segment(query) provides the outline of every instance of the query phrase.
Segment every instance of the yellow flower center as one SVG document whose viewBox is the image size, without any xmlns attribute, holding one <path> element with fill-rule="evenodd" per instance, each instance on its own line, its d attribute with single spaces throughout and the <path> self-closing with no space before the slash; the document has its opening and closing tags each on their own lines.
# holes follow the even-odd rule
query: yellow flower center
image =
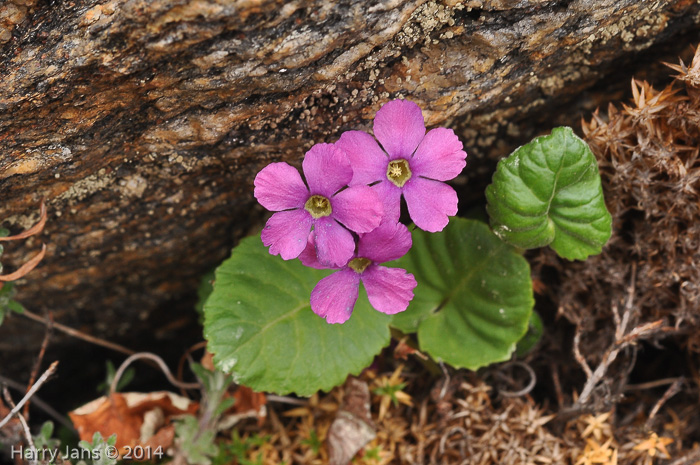
<svg viewBox="0 0 700 465">
<path fill-rule="evenodd" d="M 397 159 L 389 162 L 387 169 L 387 179 L 389 180 L 398 187 L 403 187 L 406 182 L 411 178 L 412 174 L 409 165 L 408 161 L 404 159 Z"/>
<path fill-rule="evenodd" d="M 359 274 L 363 273 L 368 266 L 372 263 L 370 259 L 358 257 L 351 260 L 348 264 L 349 267 Z"/>
<path fill-rule="evenodd" d="M 309 212 L 314 219 L 328 216 L 332 214 L 332 209 L 330 201 L 325 197 L 318 195 L 313 195 L 305 202 L 305 210 Z"/>
</svg>

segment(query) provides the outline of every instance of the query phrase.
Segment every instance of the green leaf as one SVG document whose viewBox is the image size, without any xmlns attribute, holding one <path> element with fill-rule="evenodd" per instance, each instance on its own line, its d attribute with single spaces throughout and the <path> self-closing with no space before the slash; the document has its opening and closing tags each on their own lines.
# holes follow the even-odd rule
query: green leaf
<svg viewBox="0 0 700 465">
<path fill-rule="evenodd" d="M 40 430 L 39 436 L 43 439 L 50 439 L 53 434 L 54 427 L 53 422 L 49 421 L 46 421 L 42 426 Z"/>
<path fill-rule="evenodd" d="M 51 421 L 46 421 L 41 427 L 39 434 L 35 436 L 33 436 L 33 440 L 35 448 L 40 451 L 44 449 L 50 450 L 54 450 L 60 446 L 60 441 L 53 438 L 54 426 Z M 48 457 L 48 454 L 45 455 Z"/>
<path fill-rule="evenodd" d="M 211 464 L 211 458 L 217 455 L 218 449 L 215 443 L 216 433 L 213 429 L 202 429 L 198 419 L 191 415 L 187 415 L 177 422 L 175 428 L 176 442 L 184 453 L 189 464 L 206 465 Z"/>
<path fill-rule="evenodd" d="M 522 357 L 530 352 L 537 344 L 540 340 L 543 333 L 543 324 L 539 314 L 535 311 L 533 311 L 528 326 L 528 330 L 521 340 L 517 342 L 516 354 L 518 357 Z"/>
<path fill-rule="evenodd" d="M 201 278 L 199 286 L 197 290 L 197 301 L 195 305 L 196 310 L 200 316 L 200 323 L 204 322 L 203 321 L 204 304 L 213 290 L 214 274 L 214 270 L 210 270 Z"/>
<path fill-rule="evenodd" d="M 19 302 L 12 300 L 11 300 L 7 302 L 7 308 L 11 311 L 16 313 L 21 314 L 24 312 L 24 308 Z"/>
<path fill-rule="evenodd" d="M 375 355 L 389 343 L 390 335 L 388 325 L 392 317 L 376 312 L 370 305 L 362 288 L 352 316 L 345 324 L 329 324 L 311 311 L 309 300 L 311 291 L 320 279 L 328 275 L 333 270 L 320 270 L 304 267 L 299 260 L 284 261 L 279 257 L 270 255 L 257 236 L 243 239 L 233 251 L 231 257 L 217 269 L 214 290 L 205 304 L 204 333 L 218 369 L 234 375 L 234 380 L 255 390 L 309 396 L 319 390 L 327 391 L 344 381 L 349 374 L 357 374 L 372 362 Z"/>
<path fill-rule="evenodd" d="M 108 395 L 117 370 L 111 360 L 106 360 L 106 376 L 104 381 L 97 386 L 96 391 Z M 115 392 L 122 392 L 133 380 L 135 376 L 135 370 L 131 367 L 124 371 L 116 387 Z"/>
<path fill-rule="evenodd" d="M 80 448 L 93 452 L 92 457 L 93 457 L 92 464 L 95 465 L 116 465 L 118 459 L 111 458 L 111 454 L 107 453 L 109 447 L 114 447 L 116 443 L 116 434 L 113 434 L 107 438 L 103 438 L 100 432 L 95 432 L 92 439 L 92 443 L 82 440 L 78 444 Z"/>
<path fill-rule="evenodd" d="M 0 297 L 5 297 L 9 298 L 13 297 L 14 293 L 14 283 L 12 282 L 4 282 L 0 287 Z"/>
<path fill-rule="evenodd" d="M 510 246 L 501 241 L 491 232 L 486 224 L 473 220 L 454 218 L 441 233 L 432 234 L 419 230 L 413 231 L 413 246 L 407 255 L 392 264 L 413 273 L 418 283 L 413 300 L 406 311 L 394 316 L 391 324 L 405 333 L 417 331 L 420 348 L 433 357 L 457 367 L 475 369 L 495 362 L 507 360 L 526 331 L 534 303 L 529 263 Z"/>
<path fill-rule="evenodd" d="M 20 304 L 12 299 L 15 293 L 14 287 L 14 283 L 10 282 L 0 283 L 0 324 L 1 326 L 7 314 L 11 312 L 22 313 L 24 309 Z M 1 272 L 1 265 L 0 270 Z"/>
<path fill-rule="evenodd" d="M 586 143 L 574 134 L 570 127 L 554 128 L 551 135 L 536 138 L 499 162 L 491 184 L 486 188 L 487 208 L 493 230 L 501 239 L 517 247 L 528 249 L 550 245 L 562 258 L 585 260 L 589 255 L 598 254 L 611 235 L 611 217 L 605 205 L 597 162 Z"/>
<path fill-rule="evenodd" d="M 190 367 L 201 383 L 204 389 L 203 396 L 204 399 L 200 406 L 200 412 L 206 410 L 209 417 L 218 417 L 225 411 L 234 404 L 234 399 L 230 398 L 224 398 L 225 393 L 227 392 L 232 382 L 232 377 L 218 370 L 210 371 L 199 363 L 191 362 Z"/>
</svg>

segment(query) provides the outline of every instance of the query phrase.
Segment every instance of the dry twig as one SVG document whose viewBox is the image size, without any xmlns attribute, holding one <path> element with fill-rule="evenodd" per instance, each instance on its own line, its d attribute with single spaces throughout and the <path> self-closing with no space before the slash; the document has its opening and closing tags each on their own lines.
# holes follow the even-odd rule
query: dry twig
<svg viewBox="0 0 700 465">
<path fill-rule="evenodd" d="M 309 403 L 309 401 L 305 399 L 292 398 L 292 397 L 267 394 L 265 399 L 269 402 L 273 402 L 301 406 L 307 406 Z"/>
<path fill-rule="evenodd" d="M 697 465 L 700 461 L 700 447 L 697 447 L 684 456 L 670 463 L 670 465 Z"/>
<path fill-rule="evenodd" d="M 502 365 L 501 368 L 509 366 L 517 366 L 523 368 L 527 372 L 529 376 L 529 380 L 527 385 L 523 388 L 517 391 L 508 391 L 499 389 L 498 393 L 504 397 L 520 397 L 526 395 L 532 391 L 536 384 L 537 380 L 536 374 L 532 368 L 527 364 L 521 361 L 511 361 Z"/>
<path fill-rule="evenodd" d="M 59 323 L 53 322 L 26 309 L 25 308 L 21 314 L 32 320 L 39 322 L 46 325 L 51 325 L 56 329 L 68 335 L 85 341 L 97 345 L 128 355 L 134 355 L 136 352 L 118 344 L 103 340 L 98 338 L 74 329 Z"/>
<path fill-rule="evenodd" d="M 684 380 L 682 377 L 675 380 L 655 405 L 652 409 L 646 422 L 645 425 L 646 429 L 651 429 L 651 426 L 656 415 L 662 406 L 672 397 L 680 391 Z"/>
<path fill-rule="evenodd" d="M 199 383 L 186 383 L 178 381 L 172 374 L 169 368 L 162 358 L 154 354 L 146 352 L 139 353 L 136 353 L 127 358 L 119 367 L 110 386 L 110 393 L 113 394 L 116 390 L 118 384 L 124 372 L 133 361 L 144 359 L 150 360 L 156 363 L 171 384 L 183 389 L 197 389 L 201 387 Z"/>
<path fill-rule="evenodd" d="M 637 390 L 643 390 L 650 389 L 675 383 L 676 381 L 684 379 L 681 377 L 675 377 L 673 378 L 668 378 L 660 379 L 643 383 L 633 384 L 627 384 L 625 388 L 626 391 Z"/>
<path fill-rule="evenodd" d="M 622 317 L 619 315 L 617 306 L 613 305 L 613 313 L 615 324 L 615 341 L 603 356 L 601 362 L 593 372 L 579 353 L 575 355 L 584 368 L 588 378 L 580 395 L 572 408 L 580 410 L 582 406 L 588 404 L 590 398 L 595 389 L 599 384 L 606 374 L 610 366 L 616 359 L 619 352 L 643 335 L 661 325 L 662 320 L 652 323 L 653 327 L 649 325 L 645 325 L 635 328 L 627 335 L 627 328 L 630 321 L 633 310 L 633 303 L 636 275 L 636 264 L 633 263 L 631 273 L 630 284 L 628 288 L 628 296 L 625 305 Z M 581 331 L 578 327 L 574 343 L 574 349 L 577 351 Z"/>
<path fill-rule="evenodd" d="M 202 349 L 206 349 L 207 345 L 207 341 L 201 341 L 189 347 L 181 357 L 177 369 L 177 380 L 181 382 L 183 381 L 185 362 L 193 363 L 193 358 L 192 360 L 191 354 L 195 351 Z M 181 389 L 181 393 L 183 396 L 187 396 L 185 389 Z"/>
<path fill-rule="evenodd" d="M 558 370 L 555 364 L 551 362 L 550 367 L 551 367 L 552 379 L 555 390 L 558 408 L 562 409 L 564 405 L 564 397 L 562 389 L 559 375 Z"/>
<path fill-rule="evenodd" d="M 574 338 L 573 343 L 573 349 L 574 357 L 581 367 L 586 374 L 587 378 L 589 379 L 593 376 L 593 372 L 585 359 L 580 352 L 580 340 L 582 333 L 578 325 Z"/>
<path fill-rule="evenodd" d="M 0 428 L 2 428 L 13 416 L 17 414 L 24 405 L 33 395 L 46 381 L 55 371 L 59 361 L 54 361 L 49 367 L 41 376 L 32 386 L 22 399 L 10 412 L 4 419 L 0 421 Z"/>
<path fill-rule="evenodd" d="M 587 380 L 578 398 L 572 407 L 562 410 L 558 416 L 559 421 L 563 421 L 584 412 L 589 404 L 593 394 L 605 377 L 610 367 L 615 361 L 621 351 L 641 340 L 656 334 L 673 330 L 673 328 L 663 326 L 663 319 L 639 325 L 631 330 L 628 329 L 634 319 L 637 312 L 634 306 L 636 271 L 636 264 L 633 262 L 630 276 L 630 283 L 627 289 L 627 296 L 622 315 L 620 315 L 617 305 L 612 306 L 615 327 L 614 340 L 610 347 L 605 351 L 598 366 L 593 371 L 579 351 L 581 327 L 577 327 L 577 331 L 574 340 L 573 349 L 575 358 L 587 374 Z"/>
<path fill-rule="evenodd" d="M 465 460 L 465 451 L 464 449 L 465 443 L 469 438 L 469 434 L 466 429 L 460 426 L 455 426 L 446 431 L 441 437 L 439 443 L 438 450 L 440 455 L 444 455 L 447 438 L 456 433 L 461 433 L 461 438 L 458 443 L 461 458 Z"/>
<path fill-rule="evenodd" d="M 23 415 L 19 413 L 19 409 L 17 409 L 17 417 L 21 424 L 23 429 L 24 435 L 31 452 L 31 457 L 35 458 L 38 457 L 34 443 L 27 423 Z M 10 408 L 14 411 L 17 407 L 14 403 L 6 386 L 3 389 L 3 395 Z M 29 461 L 32 465 L 37 462 L 33 459 Z"/>
<path fill-rule="evenodd" d="M 37 377 L 51 336 L 53 325 L 53 318 L 51 313 L 49 313 L 49 323 L 46 327 L 44 338 L 42 342 L 38 356 L 30 376 L 29 381 L 27 385 L 27 390 L 33 385 Z M 23 416 L 28 419 L 29 416 L 29 410 L 30 402 L 27 402 L 24 407 Z"/>
<path fill-rule="evenodd" d="M 77 431 L 72 424 L 66 417 L 57 411 L 35 394 L 32 398 L 32 405 L 40 409 L 67 429 L 73 431 L 77 436 Z M 27 390 L 25 385 L 1 375 L 0 376 L 0 384 L 5 384 L 10 388 L 22 393 L 26 393 Z"/>
</svg>

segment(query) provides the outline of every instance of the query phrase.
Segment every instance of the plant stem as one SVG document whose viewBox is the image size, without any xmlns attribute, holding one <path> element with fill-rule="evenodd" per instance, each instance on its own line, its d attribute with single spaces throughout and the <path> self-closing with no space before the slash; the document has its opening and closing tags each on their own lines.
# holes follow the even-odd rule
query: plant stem
<svg viewBox="0 0 700 465">
<path fill-rule="evenodd" d="M 21 314 L 33 320 L 46 325 L 51 325 L 56 329 L 68 335 L 91 343 L 97 345 L 128 355 L 134 355 L 136 352 L 118 344 L 103 340 L 82 332 L 56 322 L 52 322 L 49 320 L 28 310 L 24 309 Z"/>
</svg>

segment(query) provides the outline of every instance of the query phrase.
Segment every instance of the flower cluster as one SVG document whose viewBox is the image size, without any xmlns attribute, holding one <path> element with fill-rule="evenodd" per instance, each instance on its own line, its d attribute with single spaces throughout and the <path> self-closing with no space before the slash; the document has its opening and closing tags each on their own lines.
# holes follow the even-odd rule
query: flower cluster
<svg viewBox="0 0 700 465">
<path fill-rule="evenodd" d="M 343 323 L 349 319 L 359 294 L 360 281 L 364 285 L 370 304 L 381 313 L 394 314 L 405 310 L 412 299 L 416 282 L 413 276 L 402 269 L 384 267 L 379 264 L 400 258 L 407 253 L 412 244 L 409 228 L 399 222 L 401 196 L 405 199 L 409 215 L 417 227 L 430 232 L 441 231 L 457 212 L 457 193 L 444 182 L 457 176 L 466 165 L 462 144 L 452 130 L 443 128 L 426 131 L 421 110 L 414 102 L 395 100 L 387 103 L 376 113 L 373 129 L 375 138 L 362 131 L 346 131 L 335 144 L 317 144 L 306 153 L 302 166 L 306 185 L 296 169 L 286 163 L 273 163 L 261 170 L 255 178 L 255 198 L 267 209 L 274 212 L 262 232 L 262 241 L 272 254 L 287 260 L 299 258 L 306 266 L 339 270 L 320 281 L 311 293 L 311 309 L 330 323 Z"/>
</svg>

